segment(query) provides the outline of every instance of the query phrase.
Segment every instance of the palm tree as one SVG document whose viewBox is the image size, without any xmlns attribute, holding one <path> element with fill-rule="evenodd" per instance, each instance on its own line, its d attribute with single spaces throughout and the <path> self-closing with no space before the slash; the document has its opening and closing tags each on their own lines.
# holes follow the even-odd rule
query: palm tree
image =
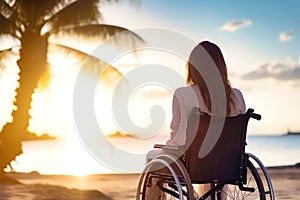
<svg viewBox="0 0 300 200">
<path fill-rule="evenodd" d="M 22 139 L 28 132 L 30 116 L 29 111 L 31 107 L 32 95 L 41 77 L 48 71 L 49 65 L 47 59 L 50 49 L 56 48 L 56 51 L 73 52 L 84 57 L 88 55 L 80 51 L 59 43 L 60 37 L 67 36 L 76 36 L 95 37 L 104 39 L 121 32 L 128 31 L 127 29 L 120 27 L 102 23 L 99 7 L 100 0 L 4 0 L 0 0 L 0 38 L 11 41 L 12 45 L 0 51 L 0 71 L 9 67 L 4 61 L 7 55 L 13 53 L 18 54 L 17 64 L 19 68 L 19 87 L 16 88 L 16 96 L 13 104 L 18 108 L 12 111 L 13 123 L 8 123 L 4 126 L 0 135 L 0 172 L 3 172 L 7 165 L 23 152 L 21 144 Z M 134 41 L 142 40 L 137 35 L 129 31 L 130 38 Z M 50 36 L 55 36 L 58 40 L 55 42 L 49 40 Z"/>
</svg>

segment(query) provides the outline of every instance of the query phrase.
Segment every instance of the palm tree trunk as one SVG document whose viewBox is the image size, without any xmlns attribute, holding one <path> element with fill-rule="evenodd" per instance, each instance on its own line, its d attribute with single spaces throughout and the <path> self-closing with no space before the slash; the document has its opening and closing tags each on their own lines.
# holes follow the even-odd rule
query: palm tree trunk
<svg viewBox="0 0 300 200">
<path fill-rule="evenodd" d="M 32 32 L 27 33 L 25 32 L 22 38 L 21 44 L 22 48 L 20 52 L 20 58 L 18 61 L 18 65 L 20 69 L 19 77 L 19 86 L 16 90 L 17 94 L 15 100 L 15 105 L 17 106 L 17 110 L 13 111 L 12 115 L 13 117 L 13 122 L 5 125 L 3 129 L 1 134 L 0 157 L 0 172 L 4 170 L 6 166 L 18 156 L 22 153 L 22 147 L 21 142 L 24 137 L 28 132 L 27 127 L 28 129 L 30 117 L 29 112 L 31 107 L 32 95 L 42 74 L 43 74 L 46 69 L 47 59 L 47 37 L 42 37 L 38 34 L 35 34 Z"/>
</svg>

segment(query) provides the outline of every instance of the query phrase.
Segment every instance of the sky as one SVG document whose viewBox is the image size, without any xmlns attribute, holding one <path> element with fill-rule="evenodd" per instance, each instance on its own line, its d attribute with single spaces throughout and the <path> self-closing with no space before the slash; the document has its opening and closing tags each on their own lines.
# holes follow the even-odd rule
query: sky
<svg viewBox="0 0 300 200">
<path fill-rule="evenodd" d="M 229 77 L 233 87 L 237 87 L 243 92 L 247 108 L 251 107 L 262 115 L 262 122 L 255 123 L 255 127 L 250 127 L 250 131 L 255 134 L 284 134 L 288 129 L 296 131 L 300 130 L 300 108 L 298 104 L 300 98 L 300 14 L 297 9 L 300 5 L 299 1 L 227 1 L 204 1 L 190 0 L 186 1 L 158 0 L 148 0 L 135 4 L 124 2 L 116 4 L 104 4 L 101 9 L 105 23 L 119 25 L 133 30 L 147 28 L 159 28 L 174 31 L 186 36 L 197 42 L 204 40 L 209 40 L 220 46 L 225 58 L 228 67 Z"/>
</svg>

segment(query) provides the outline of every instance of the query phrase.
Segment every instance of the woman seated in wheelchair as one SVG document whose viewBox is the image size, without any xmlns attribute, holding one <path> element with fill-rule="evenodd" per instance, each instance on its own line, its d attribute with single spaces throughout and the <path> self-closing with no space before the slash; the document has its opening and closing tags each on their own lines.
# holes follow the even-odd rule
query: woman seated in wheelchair
<svg viewBox="0 0 300 200">
<path fill-rule="evenodd" d="M 227 67 L 224 58 L 220 49 L 217 45 L 208 41 L 203 41 L 196 46 L 191 53 L 187 65 L 187 82 L 188 86 L 179 88 L 174 93 L 172 107 L 172 121 L 170 126 L 171 130 L 170 137 L 166 142 L 167 145 L 174 146 L 183 146 L 186 142 L 186 135 L 189 116 L 194 107 L 199 107 L 201 111 L 214 116 L 235 116 L 246 112 L 245 102 L 241 91 L 235 88 L 232 88 L 228 78 Z M 150 151 L 147 155 L 147 162 L 157 156 L 164 150 L 157 149 Z M 196 189 L 200 196 L 201 195 L 210 189 L 210 184 L 201 184 Z M 225 190 L 226 186 L 222 189 Z"/>
</svg>

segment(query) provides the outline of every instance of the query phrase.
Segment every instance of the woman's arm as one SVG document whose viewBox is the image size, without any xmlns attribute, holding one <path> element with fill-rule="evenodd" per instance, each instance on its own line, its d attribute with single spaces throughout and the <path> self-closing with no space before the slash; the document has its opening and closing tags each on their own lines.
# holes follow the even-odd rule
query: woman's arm
<svg viewBox="0 0 300 200">
<path fill-rule="evenodd" d="M 171 130 L 170 134 L 170 138 L 166 143 L 167 145 L 176 146 L 180 146 L 185 145 L 186 140 L 186 136 L 187 122 L 188 118 L 185 104 L 184 103 L 184 95 L 182 91 L 183 89 L 178 88 L 175 92 L 174 91 L 172 106 L 172 120 L 170 126 Z"/>
</svg>

